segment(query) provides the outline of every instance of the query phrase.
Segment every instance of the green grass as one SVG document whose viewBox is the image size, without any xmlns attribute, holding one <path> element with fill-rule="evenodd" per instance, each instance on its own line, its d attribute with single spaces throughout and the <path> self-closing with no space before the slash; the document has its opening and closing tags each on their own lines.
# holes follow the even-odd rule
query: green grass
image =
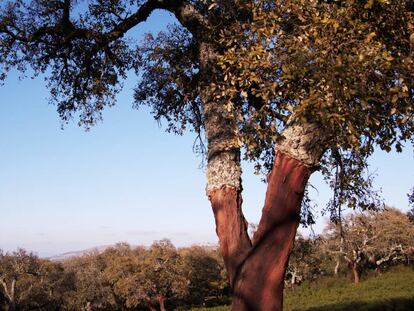
<svg viewBox="0 0 414 311">
<path fill-rule="evenodd" d="M 290 289 L 285 290 L 284 310 L 289 311 L 344 311 L 348 310 L 357 311 L 394 311 L 414 310 L 414 270 L 409 268 L 402 267 L 378 276 L 371 277 L 365 281 L 361 281 L 356 287 L 349 279 L 343 278 L 323 278 L 317 282 L 306 284 Z M 227 305 L 222 307 L 193 309 L 199 311 L 229 311 L 230 309 Z"/>
</svg>

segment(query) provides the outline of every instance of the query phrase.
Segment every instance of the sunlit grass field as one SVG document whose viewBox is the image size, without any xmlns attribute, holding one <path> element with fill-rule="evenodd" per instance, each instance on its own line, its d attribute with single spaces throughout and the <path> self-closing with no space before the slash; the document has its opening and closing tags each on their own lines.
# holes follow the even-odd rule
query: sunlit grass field
<svg viewBox="0 0 414 311">
<path fill-rule="evenodd" d="M 414 270 L 409 268 L 400 267 L 391 271 L 378 276 L 374 276 L 362 281 L 356 287 L 348 278 L 325 278 L 313 283 L 306 283 L 292 289 L 286 289 L 285 294 L 284 309 L 287 311 L 315 311 L 319 310 L 324 311 L 341 311 L 350 310 L 354 311 L 365 310 L 373 311 L 404 310 L 414 310 Z M 225 306 L 206 309 L 192 309 L 199 311 L 229 311 L 231 307 Z"/>
</svg>

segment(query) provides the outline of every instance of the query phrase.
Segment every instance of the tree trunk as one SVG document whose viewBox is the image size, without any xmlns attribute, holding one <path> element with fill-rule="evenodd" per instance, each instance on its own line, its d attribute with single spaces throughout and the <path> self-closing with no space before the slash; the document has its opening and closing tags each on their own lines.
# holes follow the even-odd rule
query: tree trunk
<svg viewBox="0 0 414 311">
<path fill-rule="evenodd" d="M 16 279 L 13 279 L 9 290 L 5 281 L 6 280 L 0 279 L 0 283 L 1 283 L 4 289 L 5 297 L 7 302 L 6 310 L 11 311 L 12 311 L 16 310 L 15 297 L 15 289 Z"/>
<path fill-rule="evenodd" d="M 240 147 L 240 142 L 237 135 L 238 130 L 234 112 L 223 100 L 216 99 L 214 91 L 215 83 L 210 78 L 220 76 L 220 72 L 216 67 L 218 53 L 212 43 L 200 43 L 201 87 L 201 95 L 205 119 L 205 132 L 208 143 L 207 192 L 214 213 L 216 225 L 216 231 L 220 241 L 220 247 L 228 274 L 231 287 L 239 265 L 245 258 L 252 245 L 247 231 L 247 223 L 242 213 Z"/>
<path fill-rule="evenodd" d="M 274 167 L 268 179 L 268 187 L 261 220 L 257 231 L 254 236 L 253 247 L 237 272 L 233 293 L 233 300 L 232 311 L 275 311 L 282 310 L 283 300 L 284 276 L 290 253 L 293 245 L 296 232 L 300 219 L 300 209 L 304 191 L 310 172 L 308 168 L 298 161 L 282 153 L 278 153 L 274 163 Z"/>
<path fill-rule="evenodd" d="M 296 269 L 295 269 L 292 274 L 291 280 L 291 284 L 292 286 L 296 284 L 297 273 Z"/>
<path fill-rule="evenodd" d="M 236 276 L 239 265 L 246 258 L 248 251 L 251 247 L 251 243 L 247 233 L 247 224 L 242 213 L 241 206 L 242 201 L 240 191 L 236 189 L 228 187 L 222 187 L 222 188 L 211 191 L 209 196 L 215 217 L 216 227 L 216 232 L 220 241 L 220 248 L 228 275 L 230 286 L 233 286 L 234 280 Z"/>
<path fill-rule="evenodd" d="M 160 307 L 160 311 L 166 311 L 165 306 L 165 297 L 161 295 L 157 297 L 158 302 Z"/>
<path fill-rule="evenodd" d="M 354 280 L 354 284 L 358 284 L 360 279 L 359 273 L 357 268 L 357 264 L 355 263 L 351 263 L 350 266 L 351 269 L 353 274 Z"/>
<path fill-rule="evenodd" d="M 286 124 L 283 135 L 277 143 L 277 154 L 272 172 L 268 177 L 268 187 L 261 220 L 252 242 L 248 236 L 247 225 L 242 212 L 241 185 L 240 142 L 234 107 L 225 100 L 217 99 L 214 90 L 217 86 L 213 78 L 222 74 L 217 67 L 217 54 L 214 44 L 210 42 L 201 42 L 199 50 L 200 66 L 200 93 L 203 106 L 205 131 L 208 144 L 207 191 L 215 217 L 217 234 L 219 238 L 221 250 L 228 273 L 230 285 L 233 291 L 233 311 L 275 311 L 282 310 L 284 278 L 287 263 L 300 219 L 300 209 L 305 187 L 312 170 L 317 166 L 325 149 L 322 138 L 326 135 L 319 125 L 311 123 L 296 124 L 293 118 Z"/>
<path fill-rule="evenodd" d="M 336 264 L 334 270 L 334 276 L 338 276 L 339 267 L 340 265 L 340 261 L 338 260 L 337 259 Z"/>
<path fill-rule="evenodd" d="M 307 126 L 292 126 L 285 129 L 285 139 L 279 145 L 272 172 L 268 177 L 268 187 L 261 220 L 252 242 L 247 234 L 247 224 L 242 213 L 240 155 L 231 114 L 222 105 L 205 102 L 206 130 L 209 145 L 207 178 L 208 178 L 207 192 L 213 208 L 221 250 L 228 273 L 233 299 L 232 311 L 275 311 L 282 310 L 283 300 L 284 277 L 288 260 L 300 219 L 300 208 L 305 188 L 310 175 L 323 152 L 317 143 L 319 128 L 311 124 Z"/>
</svg>

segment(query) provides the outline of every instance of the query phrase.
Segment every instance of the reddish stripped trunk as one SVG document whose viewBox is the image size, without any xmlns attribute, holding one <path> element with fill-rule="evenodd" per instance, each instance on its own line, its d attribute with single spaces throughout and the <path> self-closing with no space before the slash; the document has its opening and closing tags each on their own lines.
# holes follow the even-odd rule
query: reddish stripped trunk
<svg viewBox="0 0 414 311">
<path fill-rule="evenodd" d="M 222 187 L 222 188 L 214 190 L 209 193 L 209 198 L 211 202 L 215 218 L 216 226 L 216 231 L 220 241 L 220 247 L 228 275 L 231 286 L 232 286 L 240 263 L 246 258 L 248 252 L 251 247 L 251 243 L 247 233 L 247 224 L 242 213 L 241 206 L 242 201 L 240 191 L 229 187 Z"/>
<path fill-rule="evenodd" d="M 300 208 L 305 187 L 311 171 L 300 162 L 286 155 L 278 153 L 275 161 L 273 170 L 268 179 L 268 187 L 261 220 L 257 231 L 254 237 L 252 247 L 247 236 L 246 225 L 241 210 L 241 201 L 239 191 L 227 188 L 222 188 L 211 193 L 210 197 L 216 218 L 217 230 L 221 248 L 229 274 L 233 292 L 233 300 L 232 311 L 275 311 L 282 310 L 284 279 L 286 267 L 300 218 Z"/>
</svg>

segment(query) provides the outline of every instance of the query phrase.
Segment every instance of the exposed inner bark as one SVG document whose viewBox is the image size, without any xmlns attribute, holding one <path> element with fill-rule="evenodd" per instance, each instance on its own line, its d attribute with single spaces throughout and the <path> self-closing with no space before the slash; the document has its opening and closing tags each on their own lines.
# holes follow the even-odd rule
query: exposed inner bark
<svg viewBox="0 0 414 311">
<path fill-rule="evenodd" d="M 207 191 L 215 215 L 216 229 L 233 293 L 233 311 L 249 311 L 282 310 L 283 300 L 284 275 L 300 219 L 300 208 L 307 181 L 313 169 L 318 166 L 321 157 L 325 149 L 321 139 L 321 127 L 311 123 L 299 125 L 292 123 L 287 126 L 278 145 L 277 154 L 272 172 L 268 177 L 268 187 L 261 220 L 252 242 L 247 233 L 247 224 L 242 213 L 240 153 L 237 129 L 231 109 L 224 104 L 215 102 L 210 86 L 211 81 L 205 80 L 201 90 L 205 119 L 205 127 L 208 144 Z M 211 64 L 215 57 L 214 48 L 208 44 L 200 46 L 200 63 L 205 70 L 213 71 Z"/>
<path fill-rule="evenodd" d="M 219 74 L 216 70 L 216 62 L 217 52 L 211 43 L 205 42 L 200 45 L 201 85 L 201 96 L 203 103 L 205 129 L 208 146 L 207 185 L 206 191 L 211 202 L 216 222 L 216 231 L 220 241 L 220 246 L 231 285 L 232 286 L 239 266 L 246 256 L 251 246 L 251 242 L 247 232 L 247 223 L 242 213 L 240 147 L 237 135 L 237 126 L 235 122 L 234 113 L 223 101 L 216 99 L 213 86 L 215 74 Z"/>
<path fill-rule="evenodd" d="M 240 265 L 246 257 L 248 252 L 251 247 L 251 243 L 247 231 L 247 223 L 242 213 L 241 206 L 242 201 L 240 191 L 230 187 L 222 187 L 222 188 L 211 191 L 209 195 L 215 217 L 216 225 L 216 231 L 220 241 L 220 247 L 228 274 L 230 283 L 232 287 Z"/>
<path fill-rule="evenodd" d="M 284 276 L 290 252 L 293 246 L 295 235 L 300 219 L 300 208 L 306 184 L 313 169 L 317 167 L 325 149 L 321 127 L 313 123 L 297 124 L 293 120 L 286 126 L 282 138 L 277 142 L 278 148 L 273 169 L 268 178 L 268 187 L 261 220 L 251 243 L 247 231 L 247 224 L 242 213 L 240 147 L 234 113 L 226 102 L 218 102 L 214 95 L 214 81 L 212 77 L 221 73 L 216 70 L 217 51 L 212 43 L 204 42 L 200 44 L 200 93 L 203 104 L 205 130 L 208 143 L 207 192 L 215 215 L 216 229 L 220 242 L 220 246 L 233 292 L 233 311 L 273 311 L 282 310 L 283 298 Z"/>
<path fill-rule="evenodd" d="M 253 246 L 248 255 L 239 269 L 234 285 L 232 310 L 242 311 L 265 310 L 273 311 L 282 310 L 283 298 L 284 276 L 290 252 L 293 246 L 294 240 L 300 217 L 300 208 L 306 184 L 311 172 L 304 164 L 282 153 L 278 153 L 275 160 L 274 167 L 268 179 L 268 187 L 261 220 L 258 229 L 253 238 Z"/>
</svg>

